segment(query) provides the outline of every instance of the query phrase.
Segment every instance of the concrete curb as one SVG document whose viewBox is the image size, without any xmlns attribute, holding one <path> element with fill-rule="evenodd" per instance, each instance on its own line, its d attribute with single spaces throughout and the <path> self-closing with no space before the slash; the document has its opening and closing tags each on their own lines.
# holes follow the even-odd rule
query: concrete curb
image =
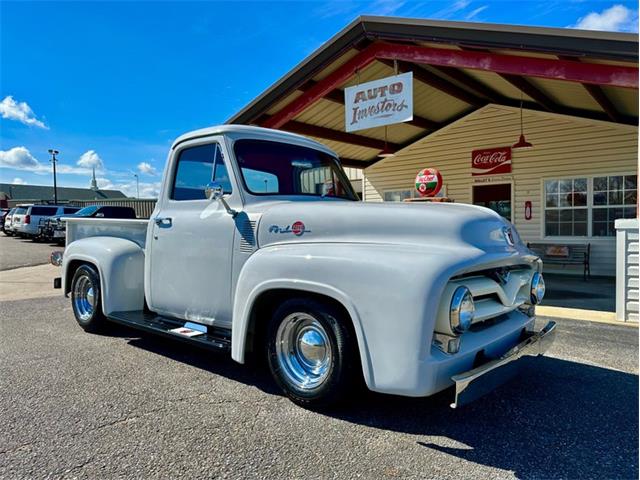
<svg viewBox="0 0 640 480">
<path fill-rule="evenodd" d="M 536 309 L 536 314 L 540 316 L 576 320 L 586 321 L 637 328 L 638 328 L 640 324 L 633 322 L 617 321 L 615 312 L 607 312 L 581 309 L 543 306 L 538 306 Z"/>
<path fill-rule="evenodd" d="M 53 289 L 53 279 L 62 273 L 61 268 L 48 264 L 41 265 L 25 267 L 2 271 L 0 273 L 0 301 L 21 300 L 56 296 L 62 296 L 62 290 Z"/>
</svg>

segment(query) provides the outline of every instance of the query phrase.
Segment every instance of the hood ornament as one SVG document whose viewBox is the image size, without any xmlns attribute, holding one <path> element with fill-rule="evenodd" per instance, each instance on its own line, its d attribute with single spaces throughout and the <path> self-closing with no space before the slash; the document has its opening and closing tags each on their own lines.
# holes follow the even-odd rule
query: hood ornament
<svg viewBox="0 0 640 480">
<path fill-rule="evenodd" d="M 508 246 L 513 247 L 515 243 L 514 240 L 512 229 L 509 227 L 503 227 L 502 230 L 505 240 Z"/>
</svg>

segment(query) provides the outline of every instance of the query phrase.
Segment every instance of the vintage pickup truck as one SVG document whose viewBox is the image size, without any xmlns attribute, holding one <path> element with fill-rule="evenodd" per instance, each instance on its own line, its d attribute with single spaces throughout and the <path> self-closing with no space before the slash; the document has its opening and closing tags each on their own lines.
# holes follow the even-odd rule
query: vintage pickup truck
<svg viewBox="0 0 640 480">
<path fill-rule="evenodd" d="M 541 355 L 554 339 L 555 323 L 534 332 L 535 306 L 545 294 L 540 259 L 527 249 L 510 223 L 489 209 L 456 203 L 412 204 L 358 202 L 335 154 L 325 146 L 301 136 L 254 127 L 226 125 L 192 132 L 178 138 L 171 147 L 157 205 L 150 220 L 68 218 L 65 254 L 54 255 L 52 261 L 62 265 L 63 275 L 56 283 L 70 296 L 77 323 L 88 332 L 98 331 L 111 321 L 227 353 L 243 364 L 249 354 L 268 364 L 276 382 L 295 403 L 311 407 L 324 406 L 344 398 L 355 385 L 364 383 L 373 391 L 409 396 L 427 396 L 455 385 L 454 408 L 492 389 L 521 355 Z"/>
</svg>

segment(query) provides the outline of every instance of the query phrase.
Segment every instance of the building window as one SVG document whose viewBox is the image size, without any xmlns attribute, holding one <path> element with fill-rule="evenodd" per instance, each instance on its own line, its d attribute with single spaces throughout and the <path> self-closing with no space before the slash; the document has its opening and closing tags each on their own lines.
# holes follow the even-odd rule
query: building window
<svg viewBox="0 0 640 480">
<path fill-rule="evenodd" d="M 637 177 L 633 175 L 621 176 L 623 175 L 613 176 L 595 177 L 593 180 L 593 199 L 592 236 L 615 236 L 614 220 L 620 218 L 635 218 L 636 214 L 637 194 Z"/>
<path fill-rule="evenodd" d="M 413 198 L 419 198 L 420 196 L 416 189 L 407 189 L 405 190 L 401 190 L 385 191 L 383 196 L 384 202 L 401 202 L 406 199 Z M 436 198 L 441 198 L 447 196 L 447 186 L 443 185 L 441 189 L 435 197 Z"/>
<path fill-rule="evenodd" d="M 548 180 L 544 182 L 545 198 L 545 236 L 587 236 L 588 214 L 587 197 L 587 178 L 576 178 L 574 179 Z"/>
<path fill-rule="evenodd" d="M 559 237 L 615 236 L 614 220 L 620 218 L 635 218 L 636 214 L 637 194 L 637 175 L 616 175 L 587 178 L 553 179 L 544 181 L 544 221 L 545 237 Z"/>
<path fill-rule="evenodd" d="M 400 202 L 408 198 L 412 198 L 413 194 L 413 190 L 396 190 L 392 191 L 384 191 L 384 202 Z"/>
</svg>

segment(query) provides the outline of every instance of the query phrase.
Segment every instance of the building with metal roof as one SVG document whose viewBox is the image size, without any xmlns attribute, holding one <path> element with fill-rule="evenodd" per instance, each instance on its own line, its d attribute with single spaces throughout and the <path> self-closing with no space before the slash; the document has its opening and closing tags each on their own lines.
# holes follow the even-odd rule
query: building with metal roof
<svg viewBox="0 0 640 480">
<path fill-rule="evenodd" d="M 590 268 L 595 275 L 616 275 L 615 219 L 637 217 L 638 129 L 638 34 L 366 16 L 353 21 L 227 121 L 231 123 L 258 125 L 306 135 L 327 145 L 339 155 L 344 166 L 361 169 L 363 201 L 393 201 L 416 197 L 415 174 L 427 166 L 442 172 L 444 195 L 455 201 L 487 206 L 514 222 L 524 241 L 570 256 L 573 246 L 590 248 Z M 412 74 L 412 118 L 407 121 L 357 130 L 347 127 L 347 114 L 353 106 L 345 107 L 345 89 L 407 72 Z M 508 161 L 502 169 L 481 171 L 472 163 L 495 151 Z M 555 262 L 556 271 L 583 274 L 581 269 Z"/>
<path fill-rule="evenodd" d="M 0 183 L 0 198 L 5 199 L 11 205 L 18 203 L 53 203 L 54 199 L 54 191 L 52 186 L 34 185 L 17 185 L 5 183 Z M 117 199 L 123 199 L 127 198 L 125 194 L 118 190 L 105 190 L 86 188 L 58 187 L 57 192 L 58 202 L 66 203 L 75 200 L 94 200 Z"/>
</svg>

